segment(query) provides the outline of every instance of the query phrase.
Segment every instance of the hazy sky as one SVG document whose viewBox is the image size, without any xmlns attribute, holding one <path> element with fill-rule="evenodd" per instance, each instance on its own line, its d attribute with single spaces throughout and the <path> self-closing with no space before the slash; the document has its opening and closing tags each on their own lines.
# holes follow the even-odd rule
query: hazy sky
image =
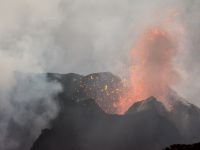
<svg viewBox="0 0 200 150">
<path fill-rule="evenodd" d="M 53 72 L 66 73 L 73 72 L 83 74 L 102 71 L 109 71 L 122 76 L 127 73 L 129 61 L 130 51 L 134 46 L 140 34 L 148 27 L 162 25 L 164 21 L 170 18 L 171 22 L 167 27 L 171 34 L 176 37 L 179 48 L 174 64 L 182 78 L 176 88 L 179 94 L 189 101 L 200 106 L 200 100 L 199 96 L 200 88 L 200 71 L 199 67 L 200 57 L 200 32 L 199 28 L 200 22 L 200 0 L 153 0 L 149 1 L 145 0 L 100 0 L 96 1 L 92 0 L 43 0 L 39 1 L 33 0 L 20 0 L 16 1 L 10 0 L 0 0 L 0 67 L 1 71 L 0 78 L 0 87 L 1 97 L 0 105 L 10 108 L 15 109 L 7 100 L 10 91 L 18 82 L 14 73 L 15 71 L 24 72 Z M 59 90 L 59 85 L 55 84 L 55 90 L 49 93 L 44 89 L 47 98 Z M 40 79 L 36 87 L 41 83 L 47 86 L 52 83 L 47 83 L 45 77 Z M 26 83 L 22 89 L 27 89 L 30 85 Z M 15 111 L 8 111 L 10 118 Z M 27 112 L 24 110 L 22 114 Z M 32 96 L 35 95 L 33 91 Z"/>
<path fill-rule="evenodd" d="M 146 27 L 159 25 L 170 16 L 173 20 L 170 27 L 171 31 L 175 31 L 174 34 L 180 33 L 180 30 L 184 30 L 184 34 L 178 36 L 178 40 L 180 44 L 180 48 L 176 63 L 183 79 L 178 88 L 182 95 L 196 104 L 200 105 L 198 98 L 199 88 L 199 62 L 200 58 L 199 41 L 199 23 L 200 15 L 198 12 L 200 5 L 199 0 L 154 0 L 150 1 L 142 0 L 103 0 L 99 1 L 89 0 L 44 0 L 40 1 L 30 0 L 21 0 L 17 1 L 7 0 L 0 0 L 0 54 L 2 68 L 5 69 L 5 64 L 12 66 L 4 72 L 9 72 L 13 70 L 33 72 L 58 72 L 63 73 L 74 72 L 84 74 L 101 71 L 109 71 L 121 75 L 125 74 L 128 67 L 128 63 L 130 51 L 133 47 L 138 37 Z M 171 17 L 172 13 L 177 13 L 175 16 Z"/>
</svg>

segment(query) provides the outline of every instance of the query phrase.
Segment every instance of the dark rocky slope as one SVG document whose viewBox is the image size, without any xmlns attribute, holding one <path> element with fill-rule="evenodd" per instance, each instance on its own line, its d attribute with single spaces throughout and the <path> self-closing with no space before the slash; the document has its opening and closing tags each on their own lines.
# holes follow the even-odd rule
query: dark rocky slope
<svg viewBox="0 0 200 150">
<path fill-rule="evenodd" d="M 61 83 L 63 87 L 63 91 L 57 96 L 61 107 L 60 113 L 56 119 L 52 121 L 50 129 L 44 129 L 41 134 L 32 146 L 31 150 L 80 150 L 127 150 L 159 150 L 174 143 L 191 143 L 200 140 L 200 109 L 193 105 L 182 101 L 183 100 L 173 92 L 169 95 L 174 108 L 170 111 L 167 110 L 164 105 L 155 98 L 151 97 L 146 100 L 135 103 L 127 112 L 125 115 L 121 115 L 107 114 L 99 107 L 106 102 L 107 109 L 113 109 L 111 112 L 116 110 L 111 107 L 111 103 L 116 99 L 112 97 L 118 94 L 113 92 L 113 96 L 104 92 L 99 95 L 99 90 L 105 88 L 105 85 L 110 87 L 114 92 L 116 87 L 120 86 L 120 79 L 117 77 L 109 73 L 99 73 L 85 76 L 74 74 L 58 75 L 60 74 L 48 74 L 49 80 L 56 80 Z M 96 102 L 96 99 L 100 96 L 104 97 Z"/>
<path fill-rule="evenodd" d="M 172 145 L 169 147 L 168 147 L 165 149 L 163 150 L 200 150 L 200 143 L 196 143 L 194 144 L 189 145 L 181 144 L 176 144 Z"/>
</svg>

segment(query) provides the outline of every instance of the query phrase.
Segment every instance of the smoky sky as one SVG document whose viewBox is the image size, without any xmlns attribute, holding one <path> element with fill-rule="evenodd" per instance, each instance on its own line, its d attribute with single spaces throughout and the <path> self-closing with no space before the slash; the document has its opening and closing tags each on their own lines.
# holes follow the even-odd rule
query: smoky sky
<svg viewBox="0 0 200 150">
<path fill-rule="evenodd" d="M 180 39 L 181 47 L 176 62 L 179 70 L 182 74 L 182 81 L 176 89 L 185 97 L 194 103 L 199 104 L 197 96 L 199 91 L 198 81 L 200 80 L 198 76 L 199 72 L 199 39 L 198 34 L 199 21 L 200 16 L 198 10 L 200 5 L 198 0 L 193 0 L 189 1 L 185 0 L 153 0 L 150 2 L 143 0 L 108 0 L 95 1 L 89 0 L 44 0 L 40 2 L 22 0 L 15 2 L 8 0 L 0 0 L 0 18 L 1 22 L 0 27 L 0 45 L 2 57 L 16 60 L 14 70 L 18 70 L 32 72 L 54 72 L 65 73 L 74 72 L 83 74 L 87 74 L 92 72 L 109 71 L 123 76 L 127 72 L 130 52 L 133 47 L 139 35 L 147 27 L 157 25 L 174 11 L 179 14 L 173 18 L 172 29 L 174 25 L 174 31 L 184 27 L 185 33 Z M 5 64 L 3 61 L 1 64 Z"/>
<path fill-rule="evenodd" d="M 125 76 L 128 71 L 130 51 L 134 46 L 140 34 L 148 27 L 159 25 L 167 18 L 172 18 L 172 22 L 169 28 L 171 32 L 170 34 L 175 34 L 179 46 L 179 50 L 174 62 L 175 68 L 179 71 L 181 78 L 180 82 L 174 87 L 180 95 L 189 101 L 200 106 L 199 96 L 200 86 L 199 68 L 200 54 L 199 22 L 200 16 L 199 12 L 200 4 L 200 0 L 154 0 L 150 1 L 144 0 L 103 0 L 99 1 L 89 0 L 44 0 L 40 1 L 30 0 L 20 0 L 16 1 L 10 0 L 0 0 L 0 67 L 1 71 L 0 78 L 0 84 L 1 100 L 0 105 L 7 109 L 6 114 L 10 118 L 17 108 L 12 106 L 11 101 L 8 101 L 10 93 L 14 87 L 18 85 L 19 79 L 15 77 L 15 72 L 30 73 L 38 73 L 47 72 L 66 73 L 73 72 L 83 74 L 88 74 L 94 72 L 110 71 L 120 76 Z M 33 82 L 36 87 L 41 87 L 42 82 L 44 87 L 48 87 L 49 84 L 54 87 L 53 90 L 43 90 L 44 98 L 48 97 L 50 100 L 46 106 L 51 107 L 54 111 L 56 106 L 51 101 L 52 95 L 61 90 L 57 83 L 51 83 L 47 82 L 45 77 L 39 79 L 37 83 Z M 30 92 L 29 101 L 26 101 L 27 104 L 31 103 L 35 94 Z M 23 85 L 22 89 L 26 89 L 33 86 L 28 83 Z M 22 90 L 18 96 L 24 100 L 26 96 L 22 94 Z M 22 83 L 26 82 L 28 78 L 25 78 Z M 22 118 L 18 114 L 16 119 Z M 22 116 L 27 111 L 22 111 Z M 55 116 L 55 113 L 49 116 Z M 39 103 L 34 100 L 35 104 Z"/>
<path fill-rule="evenodd" d="M 175 63 L 176 68 L 180 73 L 182 79 L 180 80 L 179 84 L 174 87 L 180 94 L 188 100 L 200 106 L 200 103 L 198 99 L 199 85 L 198 83 L 200 79 L 198 76 L 199 72 L 199 62 L 200 58 L 199 51 L 199 21 L 200 16 L 198 10 L 200 6 L 200 2 L 197 0 L 186 1 L 188 0 L 154 0 L 150 2 L 143 0 L 126 0 L 122 1 L 118 0 L 104 0 L 100 1 L 82 0 L 64 0 L 59 2 L 52 8 L 48 9 L 56 11 L 59 20 L 53 20 L 53 29 L 49 30 L 47 39 L 51 38 L 49 49 L 43 52 L 41 64 L 46 71 L 66 73 L 69 72 L 73 72 L 85 74 L 94 72 L 105 71 L 109 71 L 122 76 L 127 72 L 128 68 L 130 52 L 138 38 L 138 35 L 150 26 L 154 26 L 158 25 L 176 11 L 177 15 L 172 18 L 173 21 L 170 27 L 172 34 L 178 34 L 177 41 L 180 45 L 179 52 L 175 58 Z M 51 16 L 48 13 L 44 15 Z"/>
</svg>

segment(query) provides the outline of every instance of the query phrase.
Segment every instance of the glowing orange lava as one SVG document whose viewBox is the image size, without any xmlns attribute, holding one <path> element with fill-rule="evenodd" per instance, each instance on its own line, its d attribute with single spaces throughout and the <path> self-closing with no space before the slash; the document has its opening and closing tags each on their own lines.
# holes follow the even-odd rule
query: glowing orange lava
<svg viewBox="0 0 200 150">
<path fill-rule="evenodd" d="M 175 55 L 177 51 L 176 45 L 174 40 L 165 30 L 160 27 L 153 27 L 155 28 L 150 28 L 145 31 L 141 36 L 136 44 L 135 48 L 132 49 L 131 54 L 130 76 L 129 76 L 127 88 L 125 93 L 121 96 L 119 100 L 115 105 L 118 109 L 118 114 L 122 114 L 134 103 L 138 101 L 143 100 L 151 96 L 153 96 L 162 101 L 165 102 L 165 98 L 169 87 L 176 82 L 178 78 L 178 74 L 173 66 L 173 60 Z"/>
</svg>

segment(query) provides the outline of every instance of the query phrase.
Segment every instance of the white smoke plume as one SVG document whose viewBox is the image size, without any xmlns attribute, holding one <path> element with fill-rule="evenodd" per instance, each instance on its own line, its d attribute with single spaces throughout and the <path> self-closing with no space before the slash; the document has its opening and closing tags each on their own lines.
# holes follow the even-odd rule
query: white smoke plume
<svg viewBox="0 0 200 150">
<path fill-rule="evenodd" d="M 50 120 L 56 117 L 59 109 L 54 99 L 55 95 L 62 89 L 59 83 L 48 81 L 45 74 L 46 71 L 42 63 L 44 53 L 50 53 L 56 49 L 53 44 L 51 33 L 57 26 L 61 20 L 61 16 L 58 10 L 59 1 L 44 1 L 39 3 L 32 0 L 30 1 L 23 0 L 17 1 L 7 0 L 9 1 L 0 1 L 0 71 L 1 69 L 0 78 L 0 134 L 0 149 L 3 150 L 29 149 L 34 140 L 40 133 L 43 128 L 47 127 Z"/>
</svg>

